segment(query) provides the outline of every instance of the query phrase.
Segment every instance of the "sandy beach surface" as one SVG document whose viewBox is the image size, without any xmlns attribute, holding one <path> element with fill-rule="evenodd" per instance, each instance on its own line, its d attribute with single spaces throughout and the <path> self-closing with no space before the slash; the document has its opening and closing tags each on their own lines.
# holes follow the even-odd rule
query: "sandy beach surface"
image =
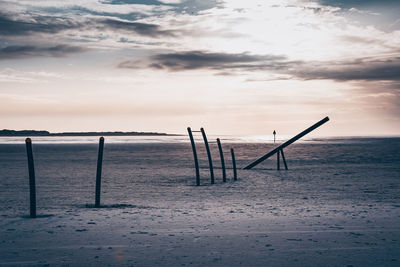
<svg viewBox="0 0 400 267">
<path fill-rule="evenodd" d="M 212 143 L 212 152 L 215 169 L 216 184 L 210 185 L 208 165 L 203 143 L 198 144 L 201 172 L 201 186 L 196 186 L 192 151 L 189 142 L 122 143 L 105 143 L 101 208 L 93 208 L 97 153 L 97 144 L 38 144 L 34 144 L 37 191 L 37 219 L 29 219 L 29 199 L 28 176 L 25 147 L 23 143 L 0 143 L 0 265 L 9 266 L 400 266 L 400 138 L 349 138 L 345 139 L 324 139 L 295 143 L 284 150 L 290 170 L 276 171 L 276 157 L 269 159 L 252 170 L 238 170 L 238 181 L 233 181 L 229 148 L 235 148 L 238 168 L 241 168 L 274 147 L 272 143 L 230 143 L 223 140 L 226 160 L 228 181 L 223 183 L 217 146 Z"/>
</svg>

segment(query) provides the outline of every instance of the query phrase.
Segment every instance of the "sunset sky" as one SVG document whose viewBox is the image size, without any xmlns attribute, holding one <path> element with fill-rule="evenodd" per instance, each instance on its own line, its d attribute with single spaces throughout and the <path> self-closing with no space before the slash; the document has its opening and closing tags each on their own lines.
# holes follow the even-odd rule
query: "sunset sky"
<svg viewBox="0 0 400 267">
<path fill-rule="evenodd" d="M 155 131 L 173 133 L 185 133 L 187 126 L 194 128 L 205 127 L 209 133 L 220 134 L 254 135 L 271 134 L 274 129 L 280 134 L 294 135 L 327 115 L 332 120 L 319 129 L 316 135 L 400 135 L 400 1 L 324 0 L 307 1 L 171 0 L 132 0 L 14 1 L 0 0 L 0 129 L 28 129 L 56 131 Z"/>
</svg>

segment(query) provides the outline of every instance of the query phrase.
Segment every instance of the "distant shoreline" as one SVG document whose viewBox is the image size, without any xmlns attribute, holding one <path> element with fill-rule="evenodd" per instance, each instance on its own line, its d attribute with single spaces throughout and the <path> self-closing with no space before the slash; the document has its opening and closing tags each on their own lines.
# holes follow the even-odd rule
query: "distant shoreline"
<svg viewBox="0 0 400 267">
<path fill-rule="evenodd" d="M 12 130 L 4 129 L 0 131 L 0 136 L 57 136 L 181 136 L 178 134 L 172 134 L 153 132 L 124 132 L 120 131 L 110 132 L 69 132 L 53 133 L 43 130 L 38 131 L 36 130 Z"/>
</svg>

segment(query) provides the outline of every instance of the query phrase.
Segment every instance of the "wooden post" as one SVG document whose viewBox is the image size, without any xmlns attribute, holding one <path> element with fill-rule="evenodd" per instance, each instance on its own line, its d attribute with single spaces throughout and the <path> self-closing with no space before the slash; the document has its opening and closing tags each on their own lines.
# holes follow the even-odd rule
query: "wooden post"
<svg viewBox="0 0 400 267">
<path fill-rule="evenodd" d="M 197 155 L 196 148 L 192 132 L 190 127 L 187 128 L 187 129 L 190 139 L 192 147 L 193 154 L 194 158 L 196 173 L 196 185 L 199 186 L 200 184 L 200 176 L 198 160 Z"/>
<path fill-rule="evenodd" d="M 321 120 L 305 130 L 290 139 L 277 147 L 271 151 L 264 155 L 242 169 L 250 169 L 257 165 L 276 153 L 280 150 L 286 147 L 302 137 L 307 134 L 319 127 L 328 121 L 329 121 L 329 117 L 325 117 L 325 118 Z"/>
<path fill-rule="evenodd" d="M 238 180 L 237 179 L 237 174 L 236 163 L 235 159 L 234 150 L 235 149 L 231 148 L 232 164 L 233 167 L 234 181 Z"/>
<path fill-rule="evenodd" d="M 102 165 L 103 155 L 104 141 L 104 137 L 100 137 L 99 141 L 98 158 L 97 164 L 96 181 L 95 200 L 95 207 L 98 208 L 100 207 L 100 203 L 101 185 L 101 179 Z"/>
<path fill-rule="evenodd" d="M 277 153 L 277 170 L 280 170 L 280 150 L 278 150 Z"/>
<path fill-rule="evenodd" d="M 210 172 L 211 184 L 214 184 L 214 176 L 212 160 L 211 154 L 209 146 L 205 132 L 203 128 L 200 129 L 204 140 L 207 153 L 208 157 Z"/>
<path fill-rule="evenodd" d="M 282 157 L 282 158 L 285 168 L 285 170 L 288 170 L 287 164 L 285 158 L 284 154 L 283 149 L 280 150 Z"/>
<path fill-rule="evenodd" d="M 30 138 L 26 138 L 25 142 L 26 144 L 27 155 L 28 161 L 29 177 L 30 197 L 30 217 L 32 218 L 36 218 L 36 196 L 35 177 L 34 164 L 32 146 L 32 142 Z"/>
<path fill-rule="evenodd" d="M 222 147 L 221 143 L 219 138 L 217 138 L 217 142 L 219 150 L 221 162 L 222 172 L 223 178 L 223 182 L 226 182 L 226 172 L 224 158 Z"/>
</svg>

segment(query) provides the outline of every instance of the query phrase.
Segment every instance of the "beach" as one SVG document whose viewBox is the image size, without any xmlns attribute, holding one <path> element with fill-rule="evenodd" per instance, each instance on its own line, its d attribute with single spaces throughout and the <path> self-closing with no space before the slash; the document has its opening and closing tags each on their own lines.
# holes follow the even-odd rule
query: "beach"
<svg viewBox="0 0 400 267">
<path fill-rule="evenodd" d="M 184 137 L 141 142 L 139 136 L 134 143 L 126 139 L 109 143 L 107 137 L 105 142 L 102 181 L 101 208 L 94 208 L 94 198 L 97 156 L 97 143 L 91 139 L 86 142 L 72 140 L 60 142 L 45 142 L 33 143 L 37 191 L 37 218 L 29 219 L 29 187 L 25 144 L 18 140 L 0 143 L 0 265 L 11 266 L 246 266 L 400 266 L 400 138 L 330 138 L 310 139 L 292 144 L 284 150 L 289 170 L 276 170 L 276 155 L 249 171 L 241 168 L 277 146 L 273 143 L 247 142 L 222 138 L 227 170 L 227 182 L 223 184 L 220 159 L 216 145 L 211 144 L 216 184 L 211 184 L 205 145 L 197 140 L 200 163 L 201 186 L 195 186 L 195 173 L 192 150 L 188 138 Z M 238 167 L 238 181 L 234 181 L 229 148 L 234 148 Z"/>
</svg>

